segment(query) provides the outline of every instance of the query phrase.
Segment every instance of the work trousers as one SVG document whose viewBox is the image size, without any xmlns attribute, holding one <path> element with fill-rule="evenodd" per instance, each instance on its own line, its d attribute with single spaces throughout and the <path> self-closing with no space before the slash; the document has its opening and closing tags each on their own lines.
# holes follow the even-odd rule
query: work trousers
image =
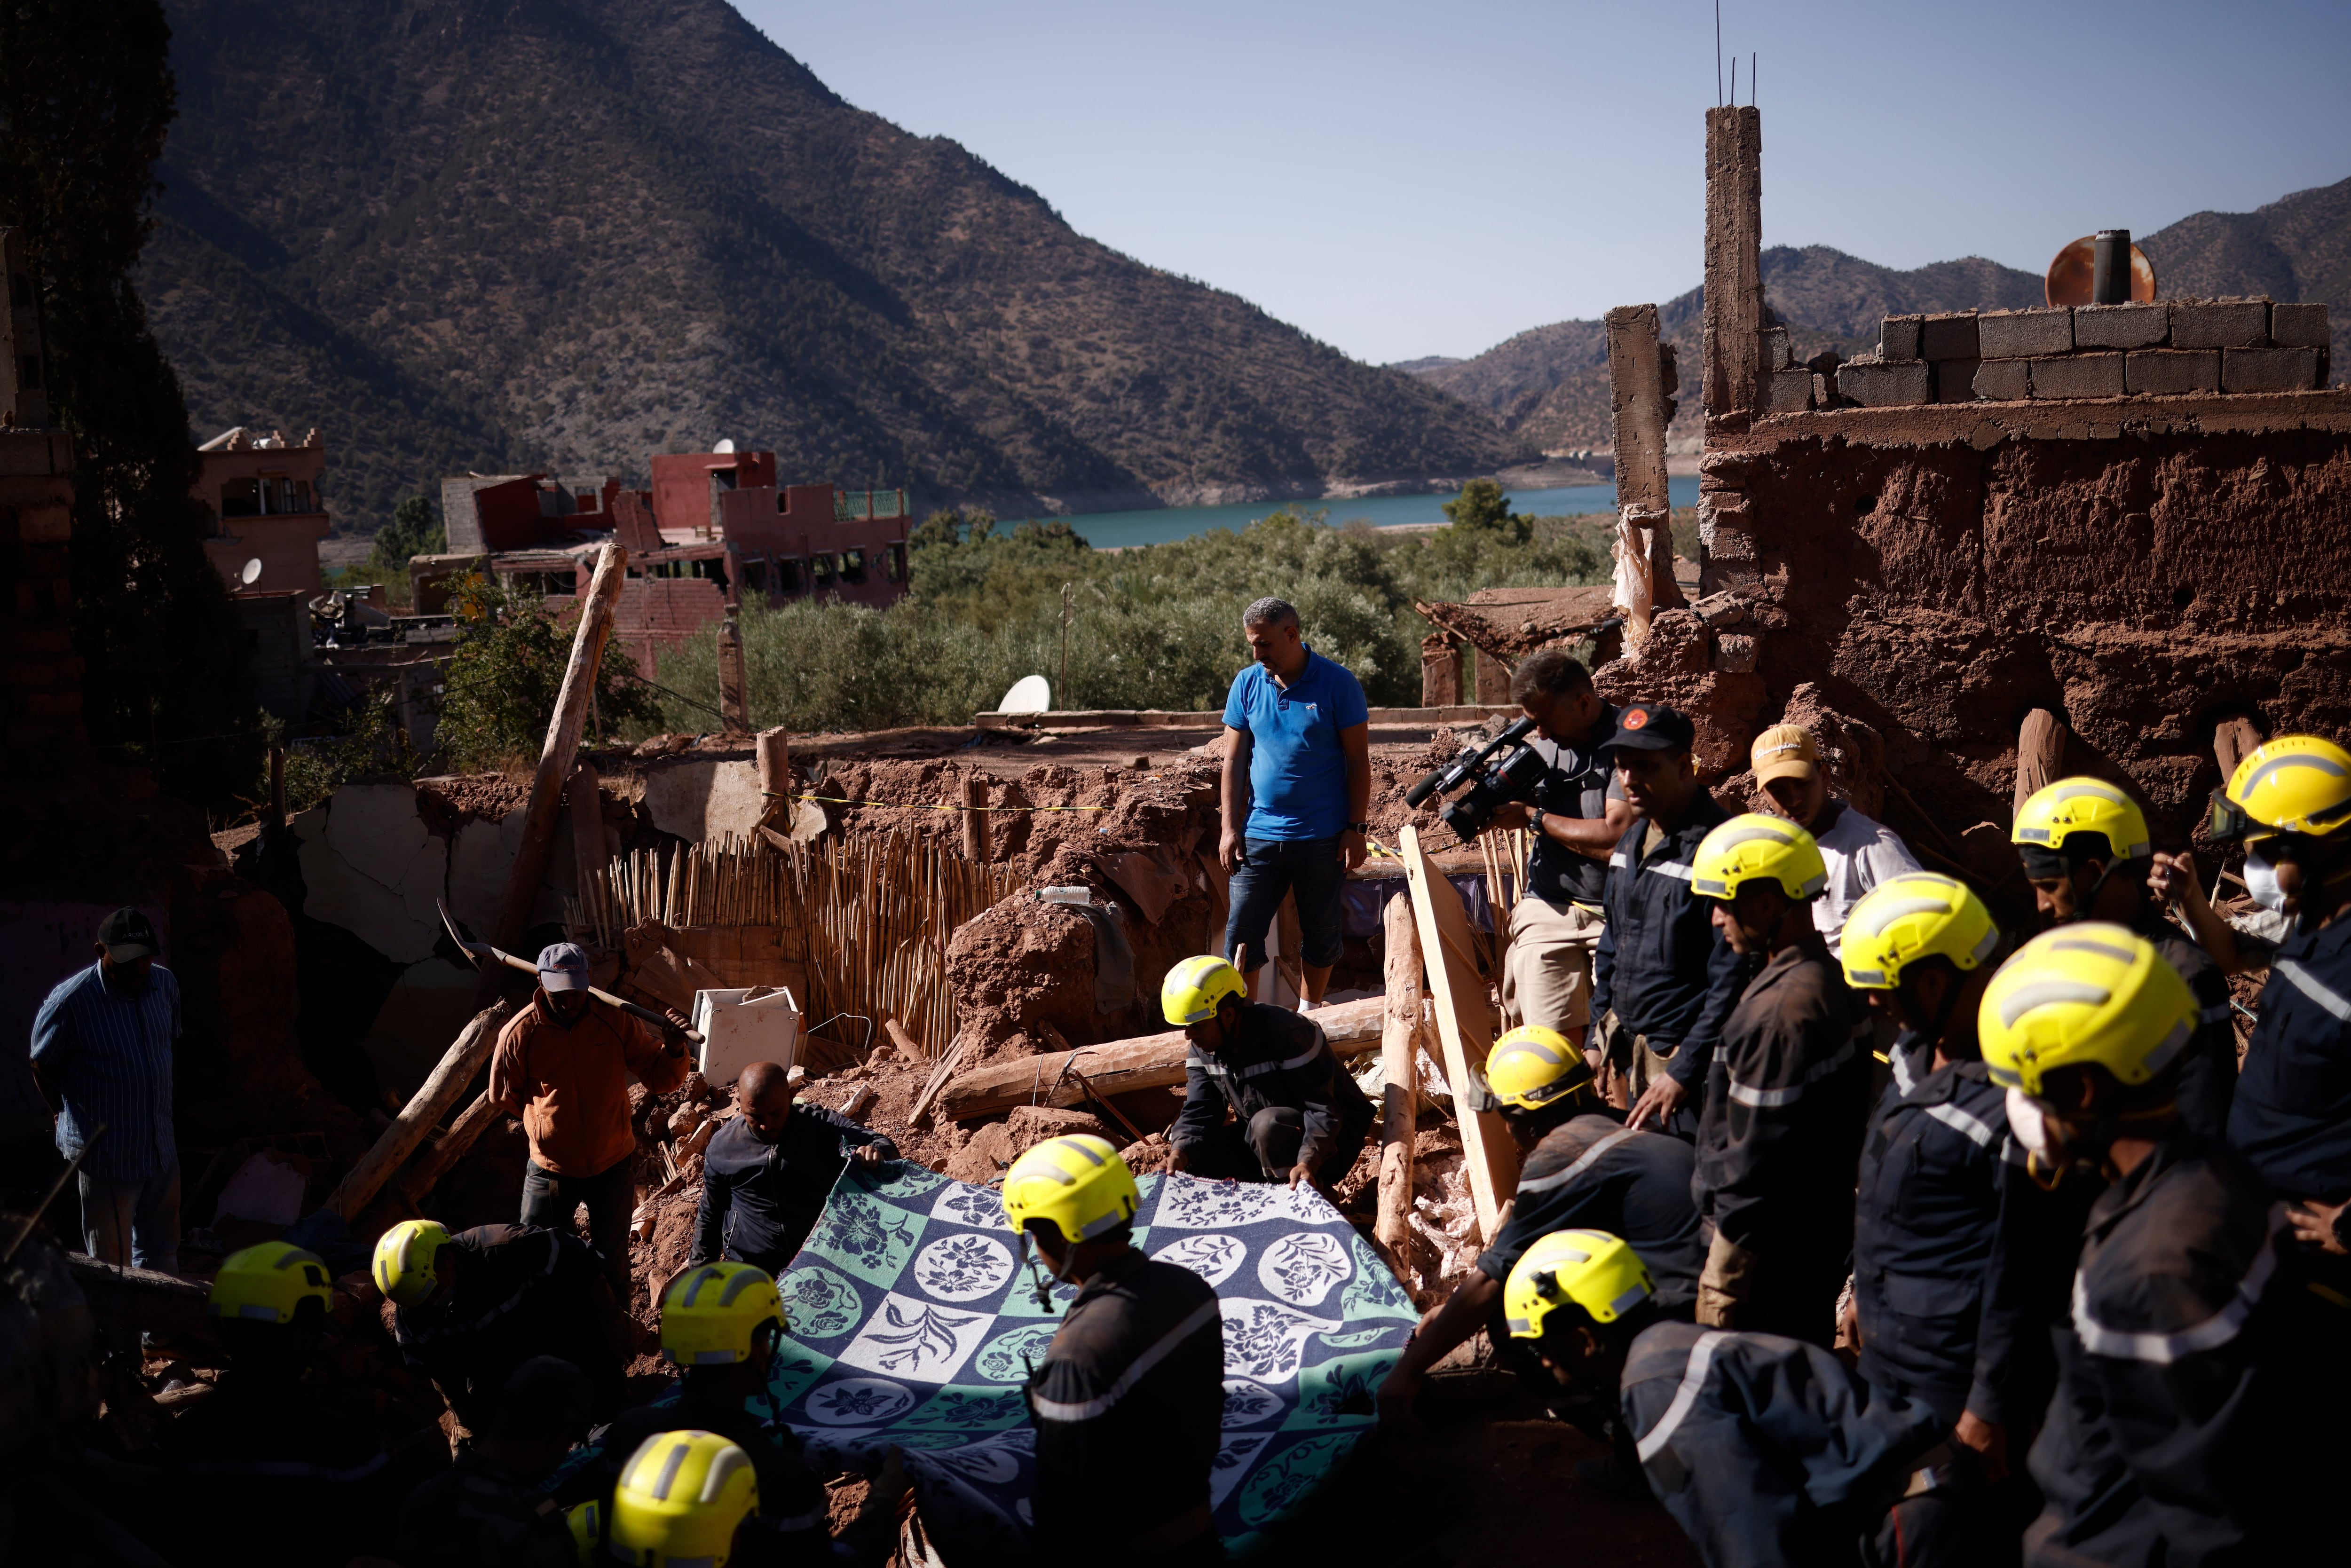
<svg viewBox="0 0 2351 1568">
<path fill-rule="evenodd" d="M 1186 1145 L 1186 1174 L 1205 1178 L 1252 1181 L 1286 1181 L 1296 1164 L 1304 1134 L 1303 1113 L 1289 1106 L 1273 1106 L 1259 1111 L 1245 1127 L 1234 1121 L 1222 1124 L 1203 1140 Z M 1332 1186 L 1348 1174 L 1362 1148 L 1362 1135 L 1351 1142 L 1345 1138 L 1315 1173 L 1315 1180 Z"/>
<path fill-rule="evenodd" d="M 632 1291 L 629 1244 L 635 1198 L 630 1159 L 626 1158 L 593 1177 L 561 1176 L 533 1161 L 527 1164 L 519 1221 L 524 1226 L 570 1232 L 576 1207 L 584 1204 L 589 1211 L 589 1242 L 603 1261 L 616 1300 L 626 1312 Z"/>
<path fill-rule="evenodd" d="M 101 1261 L 177 1274 L 179 1267 L 180 1168 L 177 1162 L 144 1179 L 115 1182 L 95 1178 L 85 1170 L 76 1177 L 82 1208 L 84 1239 L 89 1254 Z"/>
<path fill-rule="evenodd" d="M 1553 1030 L 1580 1047 L 1589 1020 L 1592 955 L 1604 925 L 1601 912 L 1572 904 L 1554 904 L 1531 895 L 1521 898 L 1512 909 L 1503 984 L 1503 1006 L 1520 1024 Z"/>
</svg>

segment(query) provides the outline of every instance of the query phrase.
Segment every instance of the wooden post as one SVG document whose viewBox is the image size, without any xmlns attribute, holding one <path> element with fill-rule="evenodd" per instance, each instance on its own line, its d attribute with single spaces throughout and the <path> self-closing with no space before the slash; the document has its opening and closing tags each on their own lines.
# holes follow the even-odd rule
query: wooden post
<svg viewBox="0 0 2351 1568">
<path fill-rule="evenodd" d="M 488 1061 L 509 1010 L 501 1001 L 480 1011 L 469 1022 L 396 1119 L 340 1183 L 324 1205 L 346 1221 L 355 1218 L 452 1107 Z"/>
<path fill-rule="evenodd" d="M 977 774 L 965 775 L 961 784 L 963 846 L 966 856 L 976 863 L 985 865 L 990 862 L 987 805 L 986 782 Z"/>
<path fill-rule="evenodd" d="M 731 615 L 721 622 L 716 633 L 720 701 L 724 725 L 729 732 L 749 733 L 747 677 L 743 643 L 737 621 Z"/>
<path fill-rule="evenodd" d="M 567 786 L 574 847 L 575 872 L 580 907 L 590 927 L 602 936 L 605 926 L 604 870 L 607 861 L 604 825 L 601 807 L 599 773 L 592 764 L 583 761 L 575 768 Z"/>
<path fill-rule="evenodd" d="M 417 1203 L 467 1151 L 501 1114 L 485 1092 L 475 1099 L 437 1141 L 423 1152 L 401 1173 L 396 1185 L 401 1194 L 412 1204 Z"/>
<path fill-rule="evenodd" d="M 1408 895 L 1390 898 L 1384 911 L 1385 1017 L 1383 1030 L 1384 1110 L 1375 1239 L 1400 1260 L 1408 1240 L 1408 1217 L 1412 1207 L 1413 1151 L 1417 1078 L 1416 1044 L 1422 1023 L 1421 959 L 1413 904 Z"/>
<path fill-rule="evenodd" d="M 610 542 L 601 549 L 591 582 L 582 601 L 569 661 L 536 773 L 492 941 L 502 949 L 514 950 L 528 927 L 531 909 L 543 877 L 563 784 L 570 771 L 625 578 L 626 550 Z M 499 992 L 502 970 L 495 966 L 484 970 L 475 991 L 476 1007 L 486 1006 Z"/>
<path fill-rule="evenodd" d="M 1750 104 L 1707 110 L 1707 193 L 1703 325 L 1703 410 L 1708 426 L 1729 420 L 1728 429 L 1743 430 L 1755 407 L 1762 355 L 1764 291 L 1761 277 L 1761 112 Z"/>
<path fill-rule="evenodd" d="M 2011 817 L 2012 821 L 2031 795 L 2064 774 L 2067 730 L 2062 720 L 2049 710 L 2037 708 L 2030 711 L 2021 725 Z"/>
<path fill-rule="evenodd" d="M 1399 835 L 1400 857 L 1404 863 L 1437 1023 L 1447 1080 L 1453 1092 L 1480 1240 L 1489 1246 L 1498 1233 L 1499 1207 L 1517 1187 L 1518 1155 L 1502 1116 L 1493 1112 L 1470 1113 L 1464 1108 L 1493 1041 L 1494 1019 L 1477 960 L 1477 940 L 1459 894 L 1421 848 L 1416 827 L 1406 825 Z"/>
<path fill-rule="evenodd" d="M 2228 785 L 2244 757 L 2262 745 L 2262 737 L 2249 718 L 2238 716 L 2221 721 L 2216 727 L 2213 743 L 2215 757 L 2220 768 L 2222 786 Z"/>
<path fill-rule="evenodd" d="M 791 768 L 787 731 L 780 727 L 761 731 L 754 740 L 759 785 L 763 801 L 761 826 L 767 826 L 778 821 L 790 822 L 792 803 L 789 799 L 791 782 Z"/>
<path fill-rule="evenodd" d="M 285 773 L 286 753 L 283 746 L 272 746 L 268 758 L 269 782 L 269 821 L 273 829 L 283 831 L 287 819 Z"/>
</svg>

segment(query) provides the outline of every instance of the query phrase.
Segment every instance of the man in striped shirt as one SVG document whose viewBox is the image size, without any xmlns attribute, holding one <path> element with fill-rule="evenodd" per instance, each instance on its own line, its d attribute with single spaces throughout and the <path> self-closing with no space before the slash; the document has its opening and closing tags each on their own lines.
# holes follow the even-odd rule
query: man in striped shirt
<svg viewBox="0 0 2351 1568">
<path fill-rule="evenodd" d="M 153 963 L 161 945 L 151 921 L 135 908 L 123 908 L 100 923 L 94 964 L 55 987 L 36 1016 L 30 1053 L 37 1080 L 51 1105 L 63 1104 L 56 1121 L 57 1149 L 68 1159 L 89 1148 L 78 1177 L 86 1249 L 100 1260 L 176 1273 L 181 1175 L 172 1123 L 173 1046 L 182 1030 L 179 991 L 172 972 Z"/>
</svg>

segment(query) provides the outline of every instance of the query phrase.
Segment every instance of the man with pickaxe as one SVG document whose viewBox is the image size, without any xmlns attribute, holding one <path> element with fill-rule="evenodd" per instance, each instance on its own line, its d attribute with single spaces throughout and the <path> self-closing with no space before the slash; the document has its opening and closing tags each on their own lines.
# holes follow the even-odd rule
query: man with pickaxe
<svg viewBox="0 0 2351 1568">
<path fill-rule="evenodd" d="M 488 1094 L 494 1105 L 523 1120 L 530 1147 L 519 1217 L 525 1226 L 569 1231 L 575 1205 L 588 1205 L 590 1243 L 601 1256 L 617 1299 L 626 1307 L 631 1287 L 628 1239 L 635 1199 L 630 1165 L 636 1146 L 626 1081 L 632 1072 L 655 1095 L 678 1087 L 693 1064 L 684 1048 L 689 1032 L 678 1022 L 664 1023 L 660 1037 L 631 1013 L 596 1003 L 590 993 L 589 956 L 579 946 L 564 942 L 544 948 L 536 966 L 539 982 L 530 1005 L 503 1028 L 492 1056 Z"/>
</svg>

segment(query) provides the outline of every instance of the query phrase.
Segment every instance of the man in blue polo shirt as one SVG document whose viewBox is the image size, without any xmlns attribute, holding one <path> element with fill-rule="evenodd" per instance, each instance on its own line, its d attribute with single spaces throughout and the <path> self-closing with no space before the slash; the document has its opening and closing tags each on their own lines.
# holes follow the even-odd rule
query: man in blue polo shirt
<svg viewBox="0 0 2351 1568">
<path fill-rule="evenodd" d="M 1244 632 L 1256 662 L 1236 676 L 1226 705 L 1220 859 L 1232 878 L 1225 956 L 1251 982 L 1265 960 L 1267 933 L 1286 893 L 1293 894 L 1300 922 L 1305 1005 L 1319 1006 L 1341 949 L 1343 879 L 1365 858 L 1371 779 L 1366 699 L 1355 675 L 1303 644 L 1296 608 L 1279 598 L 1262 598 L 1244 611 Z"/>
</svg>

